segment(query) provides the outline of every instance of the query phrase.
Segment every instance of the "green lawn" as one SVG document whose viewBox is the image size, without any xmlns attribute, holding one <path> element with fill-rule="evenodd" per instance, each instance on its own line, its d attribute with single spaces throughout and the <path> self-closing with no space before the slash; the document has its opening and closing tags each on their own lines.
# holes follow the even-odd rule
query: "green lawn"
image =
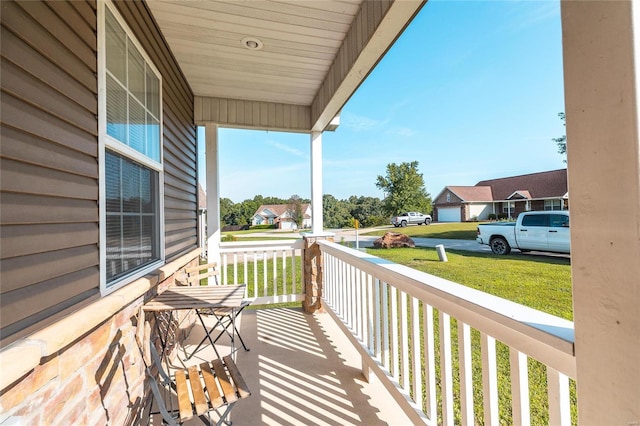
<svg viewBox="0 0 640 426">
<path fill-rule="evenodd" d="M 268 236 L 237 236 L 236 240 L 235 241 L 243 242 L 248 241 L 263 241 L 282 240 L 301 239 L 301 237 L 284 237 L 272 236 L 274 237 Z M 273 234 L 276 235 L 278 234 Z"/>
<path fill-rule="evenodd" d="M 388 232 L 396 232 L 404 234 L 411 237 L 422 238 L 464 239 L 467 240 L 475 240 L 478 222 L 465 222 L 463 223 L 454 223 L 432 224 L 427 226 L 423 225 L 412 225 L 402 228 L 391 227 L 367 233 L 365 235 L 381 236 Z"/>
<path fill-rule="evenodd" d="M 447 250 L 448 262 L 439 262 L 437 252 L 432 248 L 419 248 L 377 249 L 369 248 L 367 252 L 379 257 L 425 272 L 552 314 L 569 320 L 573 319 L 572 308 L 571 273 L 570 260 L 566 258 L 516 254 L 504 256 L 498 256 L 488 253 Z"/>
</svg>

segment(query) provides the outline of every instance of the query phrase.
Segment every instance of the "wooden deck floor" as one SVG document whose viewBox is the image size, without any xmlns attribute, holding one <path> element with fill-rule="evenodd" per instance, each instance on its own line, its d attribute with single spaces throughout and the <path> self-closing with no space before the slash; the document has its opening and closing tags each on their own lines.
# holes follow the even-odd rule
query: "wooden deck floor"
<svg viewBox="0 0 640 426">
<path fill-rule="evenodd" d="M 366 383 L 360 368 L 360 356 L 328 314 L 305 315 L 301 309 L 277 308 L 278 309 L 245 310 L 240 317 L 240 331 L 250 351 L 246 352 L 240 347 L 236 361 L 252 392 L 252 396 L 237 403 L 230 418 L 235 426 L 254 425 L 405 425 L 412 424 L 379 382 Z M 187 350 L 200 341 L 203 335 L 202 327 L 195 325 L 185 345 Z M 206 348 L 194 356 L 189 363 L 196 363 L 208 357 L 215 357 L 211 348 Z M 216 345 L 222 357 L 229 353 L 228 340 L 223 337 L 221 345 Z M 198 418 L 188 424 L 202 424 Z"/>
</svg>

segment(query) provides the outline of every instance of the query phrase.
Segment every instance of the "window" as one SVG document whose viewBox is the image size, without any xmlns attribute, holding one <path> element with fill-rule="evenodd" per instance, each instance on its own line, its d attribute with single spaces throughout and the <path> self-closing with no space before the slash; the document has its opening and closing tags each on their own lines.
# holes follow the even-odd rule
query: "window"
<svg viewBox="0 0 640 426">
<path fill-rule="evenodd" d="M 448 193 L 446 195 L 446 202 L 449 203 L 451 202 L 451 195 L 452 194 Z"/>
<path fill-rule="evenodd" d="M 567 215 L 555 214 L 551 214 L 550 217 L 550 226 L 553 227 L 569 227 L 569 216 Z"/>
<path fill-rule="evenodd" d="M 544 203 L 544 209 L 545 211 L 558 210 L 562 210 L 562 208 L 563 200 L 559 199 L 554 199 L 556 200 L 545 200 Z"/>
<path fill-rule="evenodd" d="M 522 226 L 537 227 L 545 227 L 549 226 L 549 215 L 545 214 L 530 214 L 524 216 L 522 222 Z"/>
<path fill-rule="evenodd" d="M 162 222 L 162 198 L 163 170 L 161 150 L 161 78 L 160 74 L 110 2 L 99 2 L 99 59 L 100 165 L 101 169 L 100 190 L 100 202 L 101 258 L 101 289 L 104 293 L 112 291 L 155 268 L 163 261 Z"/>
<path fill-rule="evenodd" d="M 503 213 L 505 213 L 510 214 L 508 213 L 513 213 L 515 209 L 515 202 L 510 202 L 504 202 L 502 203 L 503 207 Z"/>
</svg>

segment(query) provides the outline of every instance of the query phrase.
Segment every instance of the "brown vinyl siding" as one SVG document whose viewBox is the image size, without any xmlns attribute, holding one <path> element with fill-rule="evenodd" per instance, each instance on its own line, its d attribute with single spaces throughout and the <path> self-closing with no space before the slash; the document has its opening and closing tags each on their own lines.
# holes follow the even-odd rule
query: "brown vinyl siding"
<svg viewBox="0 0 640 426">
<path fill-rule="evenodd" d="M 96 297 L 99 293 L 98 153 L 96 40 L 93 26 L 77 10 L 92 11 L 92 21 L 96 20 L 94 8 L 62 2 L 51 3 L 2 1 L 1 51 L 2 101 L 0 163 L 0 201 L 2 205 L 0 219 L 2 243 L 0 247 L 2 307 L 0 318 L 3 346 L 36 327 L 41 327 L 51 322 L 68 308 Z"/>
<path fill-rule="evenodd" d="M 193 122 L 193 95 L 172 54 L 165 44 L 144 2 L 115 2 L 116 6 L 142 46 L 162 75 L 163 119 L 163 151 L 165 190 L 164 202 L 165 240 L 165 256 L 167 261 L 174 259 L 187 250 L 197 247 L 197 208 L 196 159 L 197 155 L 196 142 L 196 128 Z"/>
<path fill-rule="evenodd" d="M 97 21 L 95 1 L 18 2 L 1 1 L 1 56 L 0 71 L 2 75 L 0 167 L 0 220 L 1 342 L 2 346 L 52 322 L 66 313 L 99 297 L 99 205 L 97 63 Z M 165 258 L 169 261 L 197 246 L 196 128 L 193 124 L 193 95 L 143 2 L 116 2 L 117 7 L 162 76 L 163 86 L 163 148 L 165 177 Z"/>
</svg>

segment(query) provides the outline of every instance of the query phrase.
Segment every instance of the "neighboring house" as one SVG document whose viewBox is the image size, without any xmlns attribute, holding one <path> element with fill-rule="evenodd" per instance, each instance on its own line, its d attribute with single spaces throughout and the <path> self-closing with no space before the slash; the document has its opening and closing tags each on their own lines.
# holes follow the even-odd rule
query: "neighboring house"
<svg viewBox="0 0 640 426">
<path fill-rule="evenodd" d="M 277 205 L 261 205 L 256 211 L 252 219 L 252 225 L 277 225 L 277 229 L 298 229 L 297 225 L 292 217 L 292 212 L 289 211 L 289 206 L 285 204 L 281 204 Z M 311 205 L 306 202 L 301 205 L 303 213 L 303 219 L 302 228 L 307 228 L 311 227 Z"/>
<path fill-rule="evenodd" d="M 540 210 L 561 210 L 568 209 L 567 169 L 557 170 L 481 181 L 474 186 L 448 186 L 443 189 L 434 200 L 434 220 L 441 222 L 455 222 L 475 220 L 487 220 L 492 213 L 498 217 L 513 218 L 523 211 Z"/>
</svg>

